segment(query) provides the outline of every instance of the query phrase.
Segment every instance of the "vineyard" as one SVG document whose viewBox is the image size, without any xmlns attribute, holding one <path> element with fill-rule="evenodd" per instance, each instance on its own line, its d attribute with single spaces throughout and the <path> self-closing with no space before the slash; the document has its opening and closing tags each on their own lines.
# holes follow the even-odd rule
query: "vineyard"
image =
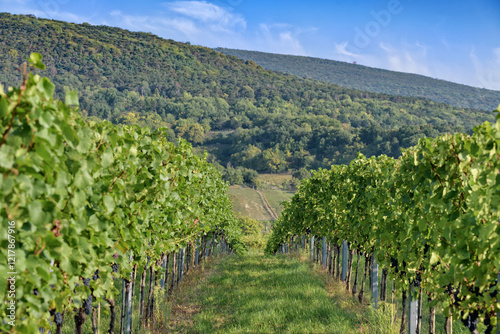
<svg viewBox="0 0 500 334">
<path fill-rule="evenodd" d="M 332 166 L 332 170 L 319 170 L 310 178 L 304 181 L 275 224 L 266 249 L 268 253 L 287 252 L 310 242 L 311 258 L 320 259 L 333 275 L 342 278 L 348 290 L 362 301 L 367 277 L 370 279 L 375 307 L 378 299 L 387 301 L 387 290 L 398 290 L 401 297 L 402 320 L 400 332 L 421 333 L 423 298 L 430 300 L 429 333 L 435 333 L 435 315 L 438 310 L 446 317 L 446 333 L 452 333 L 452 320 L 461 321 L 472 333 L 478 333 L 478 322 L 484 323 L 486 333 L 498 332 L 497 317 L 500 307 L 497 284 L 500 273 L 500 117 L 495 124 L 485 123 L 475 128 L 472 135 L 459 134 L 420 139 L 417 146 L 404 150 L 400 159 L 383 156 L 367 158 L 361 154 L 348 165 Z M 360 258 L 364 259 L 364 268 L 359 266 Z M 358 265 L 352 267 L 356 256 Z"/>
<path fill-rule="evenodd" d="M 203 267 L 211 256 L 245 252 L 242 227 L 235 216 L 226 185 L 217 169 L 207 162 L 207 156 L 193 153 L 191 145 L 182 139 L 171 143 L 167 128 L 152 129 L 84 119 L 79 112 L 78 93 L 67 90 L 65 102 L 54 99 L 55 85 L 48 79 L 29 70 L 45 68 L 40 54 L 34 52 L 21 68 L 22 80 L 20 87 L 0 88 L 0 215 L 4 232 L 0 237 L 0 298 L 1 332 L 17 333 L 153 332 L 159 305 L 178 289 L 186 273 Z M 368 158 L 361 154 L 348 165 L 335 165 L 329 170 L 320 169 L 303 181 L 274 224 L 266 248 L 267 256 L 228 257 L 219 264 L 219 273 L 209 278 L 210 283 L 200 289 L 204 307 L 193 326 L 204 332 L 214 332 L 222 321 L 230 333 L 258 325 L 261 332 L 329 332 L 343 321 L 342 334 L 360 325 L 373 329 L 374 320 L 358 312 L 344 313 L 329 299 L 321 282 L 299 258 L 270 255 L 308 249 L 312 261 L 319 261 L 329 276 L 341 280 L 350 296 L 356 297 L 360 311 L 366 296 L 371 296 L 374 309 L 393 310 L 396 303 L 401 311 L 399 332 L 422 333 L 424 327 L 436 334 L 436 318 L 443 319 L 446 333 L 452 333 L 454 321 L 462 323 L 471 333 L 499 333 L 500 225 L 500 113 L 496 122 L 478 125 L 471 135 L 459 134 L 420 139 L 416 146 L 404 150 L 399 159 L 384 155 Z M 254 191 L 272 217 L 280 199 Z M 422 324 L 424 306 L 429 312 L 428 326 Z M 223 322 L 237 311 L 242 317 Z M 210 314 L 218 321 L 206 321 Z"/>
<path fill-rule="evenodd" d="M 78 97 L 76 92 L 67 92 L 65 102 L 53 99 L 55 87 L 48 79 L 29 72 L 26 62 L 21 69 L 23 79 L 20 87 L 9 88 L 7 92 L 0 85 L 0 174 L 0 194 L 2 227 L 0 261 L 1 317 L 0 332 L 37 333 L 52 329 L 61 334 L 63 325 L 70 320 L 64 314 L 74 316 L 75 332 L 80 333 L 89 314 L 94 326 L 96 305 L 106 304 L 110 313 L 109 332 L 114 333 L 116 322 L 120 321 L 120 332 L 129 333 L 139 326 L 148 326 L 155 306 L 153 288 L 160 284 L 167 294 L 167 281 L 173 286 L 181 280 L 184 272 L 199 264 L 215 252 L 239 252 L 244 247 L 239 240 L 240 234 L 227 192 L 227 186 L 221 179 L 220 173 L 206 161 L 206 156 L 197 156 L 192 152 L 190 144 L 182 140 L 177 144 L 168 141 L 166 129 L 152 130 L 135 126 L 116 126 L 108 122 L 85 121 L 78 113 Z M 140 324 L 132 324 L 131 312 L 135 279 L 140 276 Z M 34 53 L 30 56 L 30 68 L 44 69 L 40 54 Z M 120 290 L 122 294 L 121 319 L 116 319 L 116 300 Z M 149 277 L 149 293 L 145 296 L 146 277 Z"/>
</svg>

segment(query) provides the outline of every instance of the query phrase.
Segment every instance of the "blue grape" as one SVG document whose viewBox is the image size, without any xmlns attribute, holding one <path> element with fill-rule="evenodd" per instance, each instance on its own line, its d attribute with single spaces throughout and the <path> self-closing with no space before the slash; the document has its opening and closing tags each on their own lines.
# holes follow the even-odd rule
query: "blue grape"
<svg viewBox="0 0 500 334">
<path fill-rule="evenodd" d="M 91 313 L 92 309 L 92 303 L 93 297 L 92 295 L 88 295 L 90 296 L 85 300 L 84 305 L 84 310 L 85 314 L 89 315 Z"/>
<path fill-rule="evenodd" d="M 99 273 L 99 269 L 97 269 L 92 277 L 93 280 L 95 281 L 100 278 Z"/>
<path fill-rule="evenodd" d="M 63 320 L 62 316 L 60 312 L 56 312 L 54 316 L 54 320 L 57 326 L 61 326 L 63 321 Z"/>
<path fill-rule="evenodd" d="M 87 279 L 83 279 L 83 284 L 88 287 L 89 287 L 90 279 L 91 278 L 85 278 Z"/>
</svg>

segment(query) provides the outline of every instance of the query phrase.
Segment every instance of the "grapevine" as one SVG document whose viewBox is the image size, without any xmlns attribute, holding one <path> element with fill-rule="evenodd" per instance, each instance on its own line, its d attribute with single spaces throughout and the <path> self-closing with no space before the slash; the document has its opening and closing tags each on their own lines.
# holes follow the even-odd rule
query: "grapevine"
<svg viewBox="0 0 500 334">
<path fill-rule="evenodd" d="M 497 278 L 500 268 L 500 151 L 500 115 L 495 124 L 487 122 L 475 128 L 473 135 L 459 134 L 420 139 L 416 146 L 406 149 L 398 160 L 383 156 L 367 158 L 361 154 L 348 165 L 334 166 L 329 171 L 319 170 L 303 182 L 275 224 L 266 249 L 270 253 L 274 253 L 294 236 L 309 233 L 314 236 L 327 237 L 329 241 L 337 245 L 344 240 L 359 251 L 375 255 L 378 263 L 388 271 L 405 292 L 410 286 L 424 289 L 433 299 L 433 305 L 439 304 L 445 316 L 452 315 L 460 319 L 473 331 L 480 320 L 492 326 L 496 324 L 496 314 L 500 309 L 497 298 L 498 289 Z"/>
<path fill-rule="evenodd" d="M 15 221 L 17 258 L 16 269 L 19 274 L 16 279 L 17 290 L 16 299 L 16 327 L 0 322 L 0 331 L 14 330 L 21 333 L 36 333 L 41 328 L 50 329 L 50 321 L 60 322 L 64 313 L 84 306 L 86 314 L 90 313 L 93 297 L 96 302 L 111 300 L 117 295 L 114 278 L 130 277 L 135 265 L 144 266 L 148 258 L 156 262 L 167 252 L 174 252 L 199 239 L 216 231 L 216 226 L 225 228 L 225 241 L 233 248 L 240 247 L 240 231 L 235 219 L 227 192 L 227 184 L 222 181 L 220 173 L 206 161 L 206 156 L 194 155 L 190 144 L 182 140 L 177 144 L 168 141 L 167 129 L 152 130 L 135 126 L 117 126 L 107 122 L 86 121 L 78 114 L 78 97 L 76 92 L 68 92 L 64 102 L 53 98 L 55 87 L 47 78 L 27 72 L 25 64 L 21 87 L 11 87 L 6 93 L 0 85 L 0 175 L 0 194 L 2 227 L 9 221 Z M 2 282 L 7 269 L 7 237 L 4 233 L 0 238 L 0 269 Z M 30 56 L 30 67 L 44 68 L 41 55 L 35 53 Z M 4 304 L 8 299 L 7 293 L 1 292 L 0 303 Z M 0 315 L 5 319 L 7 308 L 1 308 Z"/>
</svg>

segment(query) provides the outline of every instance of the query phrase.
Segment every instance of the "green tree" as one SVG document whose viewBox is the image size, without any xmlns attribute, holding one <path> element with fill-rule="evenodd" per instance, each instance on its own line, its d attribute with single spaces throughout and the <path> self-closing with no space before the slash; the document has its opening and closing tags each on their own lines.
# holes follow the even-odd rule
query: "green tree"
<svg viewBox="0 0 500 334">
<path fill-rule="evenodd" d="M 193 124 L 188 124 L 178 127 L 175 129 L 178 136 L 183 138 L 194 144 L 199 144 L 203 142 L 204 138 L 204 131 L 203 126 L 197 123 Z"/>
<path fill-rule="evenodd" d="M 263 249 L 265 246 L 267 241 L 263 233 L 264 227 L 263 223 L 254 219 L 247 217 L 242 217 L 238 219 L 242 233 L 242 241 L 247 247 L 257 249 Z"/>
</svg>

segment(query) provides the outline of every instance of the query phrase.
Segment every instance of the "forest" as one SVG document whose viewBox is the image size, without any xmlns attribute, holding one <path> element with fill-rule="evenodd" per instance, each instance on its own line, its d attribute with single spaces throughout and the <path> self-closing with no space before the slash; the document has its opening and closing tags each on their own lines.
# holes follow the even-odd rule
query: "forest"
<svg viewBox="0 0 500 334">
<path fill-rule="evenodd" d="M 399 72 L 365 66 L 353 60 L 353 63 L 311 57 L 277 54 L 253 51 L 219 48 L 215 48 L 214 50 L 246 60 L 251 60 L 267 69 L 296 75 L 336 84 L 350 88 L 373 92 L 410 96 L 423 97 L 438 102 L 443 102 L 457 107 L 472 108 L 484 110 L 491 110 L 496 108 L 500 99 L 500 92 L 487 89 L 469 86 L 416 74 Z"/>
<path fill-rule="evenodd" d="M 47 68 L 43 72 L 56 86 L 56 96 L 63 97 L 66 91 L 75 90 L 79 92 L 80 110 L 85 117 L 94 120 L 108 120 L 116 124 L 148 126 L 154 129 L 165 126 L 171 141 L 181 138 L 189 140 L 198 152 L 208 150 L 210 160 L 233 183 L 241 182 L 252 183 L 257 172 L 291 172 L 310 169 L 328 168 L 333 164 L 349 163 L 360 151 L 367 156 L 384 154 L 394 157 L 400 156 L 401 149 L 415 145 L 420 137 L 434 137 L 444 133 L 471 132 L 473 127 L 487 120 L 493 121 L 492 108 L 483 110 L 457 107 L 423 98 L 362 91 L 316 80 L 267 70 L 250 60 L 244 60 L 203 47 L 161 38 L 150 33 L 136 32 L 105 26 L 93 26 L 87 23 L 75 24 L 26 16 L 0 13 L 0 53 L 6 56 L 0 57 L 0 82 L 7 87 L 19 84 L 22 77 L 17 67 L 33 52 L 41 53 Z M 397 89 L 393 94 L 402 94 Z"/>
</svg>

